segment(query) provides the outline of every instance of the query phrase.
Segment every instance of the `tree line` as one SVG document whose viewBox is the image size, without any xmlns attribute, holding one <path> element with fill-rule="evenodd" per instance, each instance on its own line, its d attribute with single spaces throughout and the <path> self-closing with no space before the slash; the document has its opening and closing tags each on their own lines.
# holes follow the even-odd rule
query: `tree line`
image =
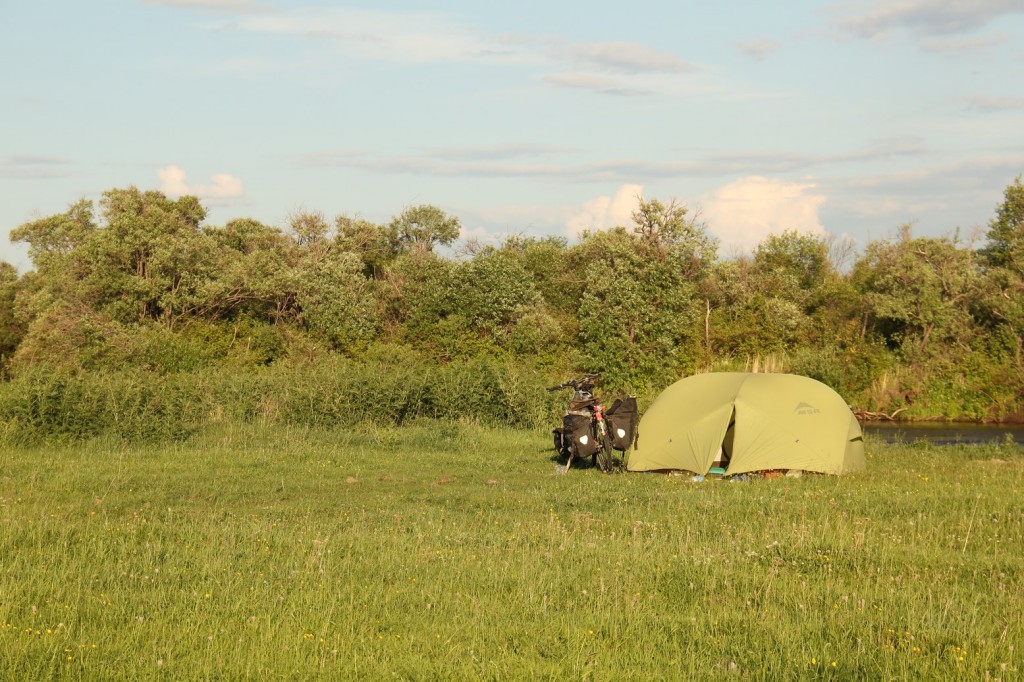
<svg viewBox="0 0 1024 682">
<path fill-rule="evenodd" d="M 386 367 L 395 359 L 443 365 L 487 357 L 529 366 L 555 377 L 578 371 L 602 371 L 609 386 L 638 392 L 656 390 L 683 375 L 710 370 L 763 368 L 805 374 L 830 384 L 856 408 L 878 415 L 994 420 L 1024 418 L 1024 188 L 1018 176 L 994 211 L 983 244 L 976 245 L 958 236 L 918 237 L 905 225 L 894 238 L 872 241 L 858 255 L 843 241 L 792 232 L 769 236 L 749 255 L 721 259 L 716 242 L 683 204 L 641 198 L 630 225 L 584 234 L 576 245 L 556 237 L 508 237 L 499 247 L 459 241 L 460 220 L 431 205 L 413 206 L 384 225 L 344 215 L 331 220 L 316 212 L 295 214 L 283 230 L 246 217 L 211 227 L 200 200 L 130 187 L 105 191 L 97 205 L 85 199 L 71 205 L 66 212 L 25 223 L 11 231 L 11 241 L 27 243 L 33 269 L 20 276 L 10 264 L 0 262 L 0 371 L 8 381 L 32 371 L 79 372 L 146 370 L 158 375 L 216 369 L 227 371 L 314 363 L 337 355 Z"/>
</svg>

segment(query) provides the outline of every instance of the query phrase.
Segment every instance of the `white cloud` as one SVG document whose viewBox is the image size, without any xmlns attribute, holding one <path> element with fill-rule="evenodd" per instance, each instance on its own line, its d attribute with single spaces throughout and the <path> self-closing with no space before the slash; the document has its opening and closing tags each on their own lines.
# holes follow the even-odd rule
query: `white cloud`
<svg viewBox="0 0 1024 682">
<path fill-rule="evenodd" d="M 1018 0 L 960 0 L 952 2 L 948 0 L 885 0 L 870 3 L 858 2 L 844 2 L 833 6 L 833 11 L 840 15 L 837 22 L 839 27 L 858 37 L 873 40 L 885 39 L 893 29 L 904 29 L 920 37 L 945 36 L 968 33 L 984 26 L 1002 16 L 1024 11 L 1024 5 Z"/>
<path fill-rule="evenodd" d="M 494 232 L 480 226 L 470 227 L 463 225 L 460 228 L 459 239 L 466 242 L 474 242 L 484 246 L 490 246 L 499 247 L 503 238 L 503 234 Z"/>
<path fill-rule="evenodd" d="M 792 183 L 760 176 L 747 176 L 720 187 L 704 197 L 702 204 L 703 216 L 707 223 L 709 231 L 719 238 L 725 250 L 750 251 L 769 235 L 791 230 L 805 234 L 824 234 L 819 217 L 819 210 L 826 200 L 825 196 L 813 192 L 815 185 L 807 183 Z"/>
<path fill-rule="evenodd" d="M 224 22 L 210 29 L 289 37 L 309 44 L 316 43 L 325 46 L 327 55 L 332 51 L 354 59 L 405 64 L 474 63 L 529 65 L 544 72 L 552 69 L 567 72 L 539 76 L 555 86 L 586 89 L 609 95 L 633 95 L 677 91 L 683 88 L 691 95 L 700 83 L 682 77 L 702 69 L 674 54 L 633 42 L 621 41 L 570 43 L 552 36 L 495 34 L 444 11 L 404 11 L 336 6 L 269 7 L 254 0 L 145 0 L 151 4 L 224 15 Z M 256 57 L 231 59 L 217 68 L 222 72 L 244 75 L 282 69 L 273 62 Z M 699 90 L 718 89 L 704 84 Z"/>
<path fill-rule="evenodd" d="M 211 13 L 224 14 L 239 14 L 257 12 L 270 11 L 270 7 L 262 3 L 251 0 L 144 0 L 144 4 L 152 6 L 199 10 Z"/>
<path fill-rule="evenodd" d="M 223 173 L 213 174 L 210 178 L 211 183 L 207 185 L 190 185 L 187 181 L 187 175 L 184 169 L 175 165 L 169 165 L 158 170 L 159 189 L 166 194 L 172 196 L 193 195 L 203 199 L 218 200 L 237 198 L 244 195 L 244 188 L 242 180 L 232 175 Z"/>
<path fill-rule="evenodd" d="M 69 160 L 57 157 L 38 155 L 16 155 L 0 160 L 0 178 L 21 179 L 45 179 L 67 177 L 70 173 L 69 168 L 71 164 Z"/>
<path fill-rule="evenodd" d="M 449 159 L 459 161 L 478 161 L 505 160 L 519 158 L 533 158 L 573 152 L 573 149 L 554 145 L 525 142 L 480 146 L 431 148 L 424 151 L 436 159 Z"/>
<path fill-rule="evenodd" d="M 584 231 L 594 231 L 603 230 L 617 226 L 629 226 L 632 222 L 631 214 L 636 209 L 643 194 L 643 186 L 635 184 L 623 184 L 613 196 L 601 196 L 586 202 L 568 220 L 566 224 L 566 233 L 571 237 L 577 237 Z"/>
<path fill-rule="evenodd" d="M 964 38 L 928 38 L 920 40 L 920 47 L 927 52 L 957 56 L 963 53 L 981 51 L 1008 43 L 1011 39 L 1006 33 L 998 33 L 986 34 Z"/>
<path fill-rule="evenodd" d="M 677 74 L 695 71 L 697 67 L 673 54 L 663 52 L 639 43 L 622 41 L 564 44 L 562 40 L 538 36 L 495 35 L 441 11 L 400 11 L 346 7 L 308 7 L 253 14 L 238 17 L 227 28 L 259 33 L 285 35 L 333 44 L 353 57 L 390 62 L 427 63 L 488 60 L 503 62 L 540 64 L 546 61 L 575 65 L 598 74 L 616 73 L 627 75 L 650 74 Z M 248 6 L 247 0 L 158 0 L 184 6 L 193 3 L 201 7 L 238 4 Z"/>
<path fill-rule="evenodd" d="M 780 43 L 772 39 L 764 38 L 738 43 L 737 46 L 743 54 L 756 59 L 760 59 L 778 51 L 781 47 Z"/>
<path fill-rule="evenodd" d="M 817 154 L 758 150 L 716 153 L 700 158 L 695 157 L 657 160 L 638 158 L 602 158 L 579 161 L 573 159 L 581 150 L 526 142 L 484 147 L 459 147 L 426 149 L 400 156 L 390 156 L 367 149 L 341 149 L 334 151 L 319 151 L 297 157 L 295 162 L 304 167 L 337 167 L 392 174 L 426 174 L 446 177 L 559 179 L 607 185 L 639 181 L 650 182 L 668 178 L 733 178 L 739 175 L 792 175 L 830 166 L 867 163 L 890 159 L 918 157 L 930 151 L 924 140 L 917 137 L 899 137 L 878 140 L 860 149 Z M 1001 102 L 1005 108 L 1013 102 Z"/>
<path fill-rule="evenodd" d="M 1024 109 L 1024 97 L 1005 97 L 978 95 L 966 97 L 969 108 L 975 111 L 992 112 L 1012 111 Z"/>
<path fill-rule="evenodd" d="M 679 73 L 693 71 L 696 67 L 673 55 L 661 52 L 640 44 L 617 41 L 619 42 L 583 43 L 552 49 L 551 53 L 554 57 L 585 64 L 602 72 L 612 71 L 631 74 L 642 73 Z"/>
<path fill-rule="evenodd" d="M 337 45 L 350 55 L 359 58 L 397 62 L 440 62 L 465 60 L 483 55 L 496 56 L 494 44 L 480 33 L 441 14 L 432 12 L 393 12 L 340 7 L 308 7 L 279 13 L 242 17 L 235 25 L 244 30 L 258 33 L 290 35 L 301 39 L 323 41 Z"/>
<path fill-rule="evenodd" d="M 590 90 L 602 94 L 630 96 L 651 94 L 651 91 L 627 86 L 620 80 L 601 75 L 574 73 L 560 73 L 544 76 L 542 80 L 551 85 L 566 88 Z"/>
<path fill-rule="evenodd" d="M 492 233 L 508 235 L 543 237 L 563 230 L 568 218 L 579 210 L 579 206 L 565 205 L 517 203 L 510 205 L 486 203 L 469 206 L 463 206 L 458 214 L 463 217 L 463 223 L 476 225 Z"/>
</svg>

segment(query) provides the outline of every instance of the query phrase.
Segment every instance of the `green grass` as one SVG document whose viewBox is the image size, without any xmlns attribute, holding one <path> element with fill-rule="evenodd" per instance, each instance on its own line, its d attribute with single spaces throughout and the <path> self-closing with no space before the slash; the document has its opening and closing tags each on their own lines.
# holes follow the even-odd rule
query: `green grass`
<svg viewBox="0 0 1024 682">
<path fill-rule="evenodd" d="M 1024 666 L 1024 452 L 1016 446 L 946 447 L 868 445 L 868 472 L 859 476 L 700 483 L 659 475 L 604 475 L 590 468 L 557 475 L 547 434 L 439 422 L 351 433 L 226 426 L 177 444 L 124 447 L 108 440 L 55 449 L 29 448 L 0 452 L 0 679 L 718 679 L 1018 679 Z"/>
</svg>

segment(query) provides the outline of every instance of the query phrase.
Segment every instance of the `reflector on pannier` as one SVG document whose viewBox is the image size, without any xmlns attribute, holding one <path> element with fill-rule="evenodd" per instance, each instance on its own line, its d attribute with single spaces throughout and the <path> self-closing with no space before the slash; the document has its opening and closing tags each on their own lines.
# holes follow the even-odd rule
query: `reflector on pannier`
<svg viewBox="0 0 1024 682">
<path fill-rule="evenodd" d="M 612 406 L 604 413 L 613 448 L 622 451 L 626 451 L 632 446 L 635 437 L 638 412 L 636 397 L 629 396 L 623 399 L 616 399 Z"/>
</svg>

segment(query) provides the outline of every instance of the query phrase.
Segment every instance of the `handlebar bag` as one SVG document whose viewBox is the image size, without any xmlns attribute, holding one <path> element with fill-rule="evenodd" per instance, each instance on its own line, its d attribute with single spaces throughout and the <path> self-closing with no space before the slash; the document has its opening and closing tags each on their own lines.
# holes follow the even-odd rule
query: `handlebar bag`
<svg viewBox="0 0 1024 682">
<path fill-rule="evenodd" d="M 632 446 L 635 437 L 638 412 L 636 397 L 629 396 L 622 399 L 616 399 L 612 406 L 606 411 L 605 416 L 613 448 L 622 451 L 628 450 Z"/>
<path fill-rule="evenodd" d="M 576 391 L 571 398 L 569 404 L 569 411 L 582 410 L 590 407 L 597 403 L 595 398 L 590 392 L 582 391 Z"/>
</svg>

